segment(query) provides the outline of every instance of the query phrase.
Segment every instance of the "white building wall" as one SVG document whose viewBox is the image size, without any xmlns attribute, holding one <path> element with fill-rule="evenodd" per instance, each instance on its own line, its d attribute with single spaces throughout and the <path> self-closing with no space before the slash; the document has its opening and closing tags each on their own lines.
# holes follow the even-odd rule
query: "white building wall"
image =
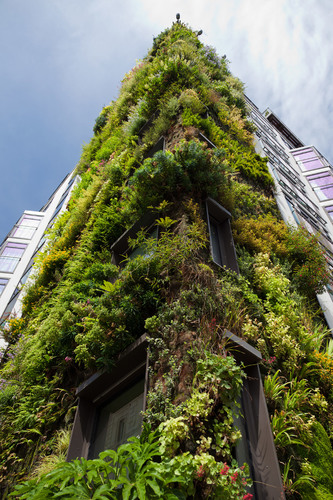
<svg viewBox="0 0 333 500">
<path fill-rule="evenodd" d="M 257 128 L 255 143 L 255 147 L 258 154 L 269 159 L 268 166 L 275 183 L 275 196 L 282 218 L 287 224 L 295 227 L 299 224 L 304 225 L 313 234 L 319 233 L 321 243 L 326 252 L 329 268 L 333 277 L 333 221 L 325 208 L 333 204 L 333 198 L 321 200 L 318 197 L 318 188 L 311 186 L 309 182 L 310 176 L 316 172 L 333 172 L 331 165 L 313 146 L 304 146 L 298 138 L 269 110 L 263 114 L 249 99 L 248 104 L 250 111 L 250 117 Z M 305 148 L 313 148 L 320 158 L 322 163 L 317 170 L 306 171 L 301 162 L 297 161 L 298 155 Z M 329 328 L 333 331 L 333 296 L 328 290 L 322 294 L 316 296 L 322 309 Z M 273 115 L 273 122 L 279 126 L 279 130 L 266 119 L 265 115 L 269 116 Z"/>
<path fill-rule="evenodd" d="M 11 316 L 21 316 L 21 311 L 23 294 L 21 290 L 24 282 L 26 281 L 27 270 L 31 267 L 31 261 L 34 256 L 43 246 L 45 239 L 44 233 L 49 226 L 65 211 L 73 189 L 80 179 L 79 176 L 73 177 L 73 174 L 69 174 L 52 195 L 45 206 L 39 211 L 25 211 L 15 226 L 5 239 L 0 248 L 0 283 L 4 283 L 4 280 L 8 280 L 7 284 L 2 290 L 0 297 L 0 322 L 2 323 Z M 8 249 L 8 244 L 15 244 L 26 245 L 25 250 L 18 260 L 16 267 L 10 272 L 7 267 L 10 266 L 9 258 L 4 255 Z M 24 230 L 24 225 L 26 217 L 40 218 L 39 224 L 33 231 L 28 229 Z M 0 339 L 0 345 L 5 343 Z M 30 279 L 33 273 L 33 271 L 29 275 Z"/>
</svg>

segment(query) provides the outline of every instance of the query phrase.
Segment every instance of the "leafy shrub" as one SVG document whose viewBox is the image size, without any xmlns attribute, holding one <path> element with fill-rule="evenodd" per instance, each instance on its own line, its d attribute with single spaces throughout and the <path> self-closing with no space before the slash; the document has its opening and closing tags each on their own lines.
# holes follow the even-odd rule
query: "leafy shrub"
<svg viewBox="0 0 333 500">
<path fill-rule="evenodd" d="M 329 284 L 330 278 L 327 267 L 324 251 L 320 248 L 319 241 L 319 235 L 310 234 L 304 226 L 298 226 L 297 229 L 290 229 L 287 239 L 286 245 L 289 252 L 289 257 L 292 261 L 294 277 L 296 285 L 301 292 L 310 296 L 316 293 L 322 293 L 325 289 L 325 285 Z"/>
<path fill-rule="evenodd" d="M 239 244 L 244 246 L 253 252 L 273 253 L 279 256 L 286 256 L 286 245 L 287 229 L 284 222 L 275 218 L 275 217 L 270 214 L 266 215 L 261 215 L 257 218 L 253 217 L 250 218 L 242 217 L 233 222 L 233 233 L 235 241 Z"/>
<path fill-rule="evenodd" d="M 96 134 L 100 133 L 102 129 L 103 129 L 107 122 L 108 113 L 109 109 L 105 107 L 97 118 L 94 125 L 93 130 L 94 134 Z"/>
<path fill-rule="evenodd" d="M 38 479 L 27 481 L 17 486 L 11 497 L 32 500 L 57 498 L 93 498 L 97 500 L 134 499 L 143 500 L 147 498 L 152 499 L 162 498 L 166 500 L 185 499 L 182 489 L 183 479 L 179 476 L 172 476 L 166 463 L 157 463 L 156 459 L 161 456 L 159 449 L 159 443 L 157 434 L 144 432 L 140 438 L 131 437 L 127 443 L 120 446 L 117 451 L 111 450 L 100 453 L 99 458 L 94 460 L 77 459 L 71 462 L 65 462 L 60 464 L 52 471 Z M 173 486 L 178 486 L 177 490 Z"/>
</svg>

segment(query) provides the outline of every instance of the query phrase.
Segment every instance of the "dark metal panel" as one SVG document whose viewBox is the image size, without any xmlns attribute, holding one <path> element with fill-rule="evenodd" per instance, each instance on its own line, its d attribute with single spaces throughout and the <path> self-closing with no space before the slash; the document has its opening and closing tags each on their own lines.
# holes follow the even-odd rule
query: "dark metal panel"
<svg viewBox="0 0 333 500">
<path fill-rule="evenodd" d="M 111 248 L 113 255 L 113 263 L 117 265 L 121 262 L 122 258 L 128 250 L 129 246 L 129 239 L 135 238 L 137 234 L 140 230 L 147 229 L 153 224 L 158 217 L 158 215 L 151 212 L 147 212 L 144 216 L 137 221 L 114 242 Z"/>
<path fill-rule="evenodd" d="M 280 500 L 285 498 L 281 477 L 280 467 L 278 462 L 266 403 L 262 385 L 260 373 L 258 365 L 254 365 L 246 368 L 247 376 L 244 385 L 242 395 L 242 403 L 247 434 L 251 457 L 252 472 L 253 476 L 256 500 Z"/>
<path fill-rule="evenodd" d="M 210 219 L 213 218 L 218 226 L 218 235 L 223 265 L 239 274 L 239 270 L 230 223 L 231 215 L 228 211 L 217 202 L 211 198 L 207 198 L 206 203 L 206 210 L 207 220 L 210 237 L 211 248 L 212 246 L 212 231 Z M 216 264 L 221 265 L 218 261 Z"/>
<path fill-rule="evenodd" d="M 145 401 L 147 392 L 148 376 L 148 371 L 147 363 L 148 355 L 146 335 L 144 334 L 120 354 L 113 369 L 109 372 L 105 371 L 99 372 L 93 375 L 79 386 L 76 393 L 79 397 L 79 401 L 76 413 L 69 447 L 67 455 L 68 461 L 78 457 L 88 457 L 89 450 L 94 428 L 95 417 L 99 407 L 109 399 L 116 396 L 141 377 L 145 377 L 144 405 L 143 410 L 145 407 Z"/>
<path fill-rule="evenodd" d="M 80 397 L 77 409 L 74 422 L 69 446 L 66 459 L 68 461 L 78 458 L 87 456 L 90 442 L 90 437 L 92 430 L 95 412 L 95 408 L 90 401 Z"/>
</svg>

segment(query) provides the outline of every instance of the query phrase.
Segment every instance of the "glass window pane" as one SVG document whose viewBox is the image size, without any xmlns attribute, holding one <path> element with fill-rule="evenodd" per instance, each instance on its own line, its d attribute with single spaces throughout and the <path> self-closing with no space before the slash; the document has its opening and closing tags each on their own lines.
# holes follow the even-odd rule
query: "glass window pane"
<svg viewBox="0 0 333 500">
<path fill-rule="evenodd" d="M 19 261 L 19 259 L 14 257 L 10 257 L 0 256 L 0 271 L 3 272 L 13 272 L 15 269 Z"/>
<path fill-rule="evenodd" d="M 9 280 L 8 279 L 0 278 L 0 295 L 1 295 Z"/>
<path fill-rule="evenodd" d="M 324 166 L 320 159 L 318 157 L 314 150 L 313 151 L 310 147 L 300 151 L 296 151 L 292 153 L 294 157 L 299 164 L 302 169 L 303 170 L 308 171 L 321 168 Z"/>
<path fill-rule="evenodd" d="M 210 218 L 210 235 L 211 239 L 212 255 L 214 262 L 222 266 L 222 260 L 220 244 L 219 239 L 219 234 L 218 223 L 212 218 Z"/>
<path fill-rule="evenodd" d="M 305 161 L 317 156 L 315 152 L 312 148 L 303 148 L 303 149 L 296 151 L 292 152 L 292 154 L 296 159 L 297 160 Z"/>
<path fill-rule="evenodd" d="M 129 437 L 141 434 L 143 402 L 144 382 L 143 379 L 104 405 L 99 411 L 96 429 L 91 451 L 90 458 L 96 458 L 100 452 L 109 449 L 115 449 L 121 444 L 125 442 Z"/>
<path fill-rule="evenodd" d="M 320 201 L 329 200 L 329 199 L 333 199 L 333 186 L 331 186 L 327 187 L 315 188 L 315 191 Z"/>
<path fill-rule="evenodd" d="M 302 169 L 308 171 L 321 168 L 323 167 L 323 165 L 320 160 L 316 158 L 316 160 L 314 157 L 314 159 L 301 162 L 300 162 Z"/>
<path fill-rule="evenodd" d="M 27 245 L 26 244 L 14 243 L 7 243 L 2 253 L 2 256 L 4 256 L 21 257 Z"/>
<path fill-rule="evenodd" d="M 134 259 L 139 256 L 142 256 L 146 258 L 150 257 L 152 254 L 152 250 L 148 251 L 146 243 L 143 243 L 143 244 L 139 246 L 129 253 L 128 256 L 129 259 Z M 158 228 L 156 227 L 151 231 L 150 231 L 148 235 L 148 239 L 153 239 L 157 241 L 158 237 Z"/>
<path fill-rule="evenodd" d="M 324 186 L 333 184 L 333 176 L 325 172 L 325 173 L 314 175 L 308 176 L 309 183 L 313 186 Z"/>
<path fill-rule="evenodd" d="M 37 216 L 28 215 L 24 215 L 21 220 L 19 225 L 30 226 L 37 228 L 41 220 L 41 218 Z"/>
<path fill-rule="evenodd" d="M 20 238 L 31 239 L 33 235 L 41 220 L 41 217 L 29 215 L 24 215 L 19 223 L 18 227 L 15 228 L 13 232 L 13 236 Z"/>
<path fill-rule="evenodd" d="M 27 245 L 26 244 L 14 243 L 11 242 L 6 244 L 0 256 L 0 271 L 5 272 L 13 272 L 15 269 L 19 261 L 21 256 L 22 256 Z"/>
<path fill-rule="evenodd" d="M 35 231 L 35 227 L 20 226 L 14 229 L 13 236 L 14 236 L 18 238 L 29 239 L 31 239 Z"/>
</svg>

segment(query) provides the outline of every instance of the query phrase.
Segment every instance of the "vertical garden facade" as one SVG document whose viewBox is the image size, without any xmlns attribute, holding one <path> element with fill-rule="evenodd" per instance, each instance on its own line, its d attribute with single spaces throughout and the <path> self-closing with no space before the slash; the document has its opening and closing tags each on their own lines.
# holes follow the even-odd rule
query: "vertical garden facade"
<svg viewBox="0 0 333 500">
<path fill-rule="evenodd" d="M 230 73 L 226 59 L 199 41 L 197 34 L 179 21 L 156 38 L 148 55 L 124 77 L 118 99 L 103 109 L 94 126 L 94 136 L 84 150 L 76 169 L 82 180 L 74 190 L 66 212 L 58 218 L 48 235 L 48 248 L 37 257 L 38 272 L 25 289 L 22 317 L 9 320 L 3 333 L 8 344 L 1 361 L 0 430 L 1 491 L 4 498 L 16 487 L 13 498 L 80 498 L 244 498 L 330 498 L 333 494 L 331 471 L 333 460 L 331 444 L 333 359 L 329 332 L 315 297 L 329 281 L 325 258 L 315 235 L 284 225 L 274 197 L 274 183 L 264 158 L 256 153 L 253 143 L 254 126 L 249 120 L 241 82 Z M 125 440 L 142 429 L 141 438 Z"/>
</svg>

